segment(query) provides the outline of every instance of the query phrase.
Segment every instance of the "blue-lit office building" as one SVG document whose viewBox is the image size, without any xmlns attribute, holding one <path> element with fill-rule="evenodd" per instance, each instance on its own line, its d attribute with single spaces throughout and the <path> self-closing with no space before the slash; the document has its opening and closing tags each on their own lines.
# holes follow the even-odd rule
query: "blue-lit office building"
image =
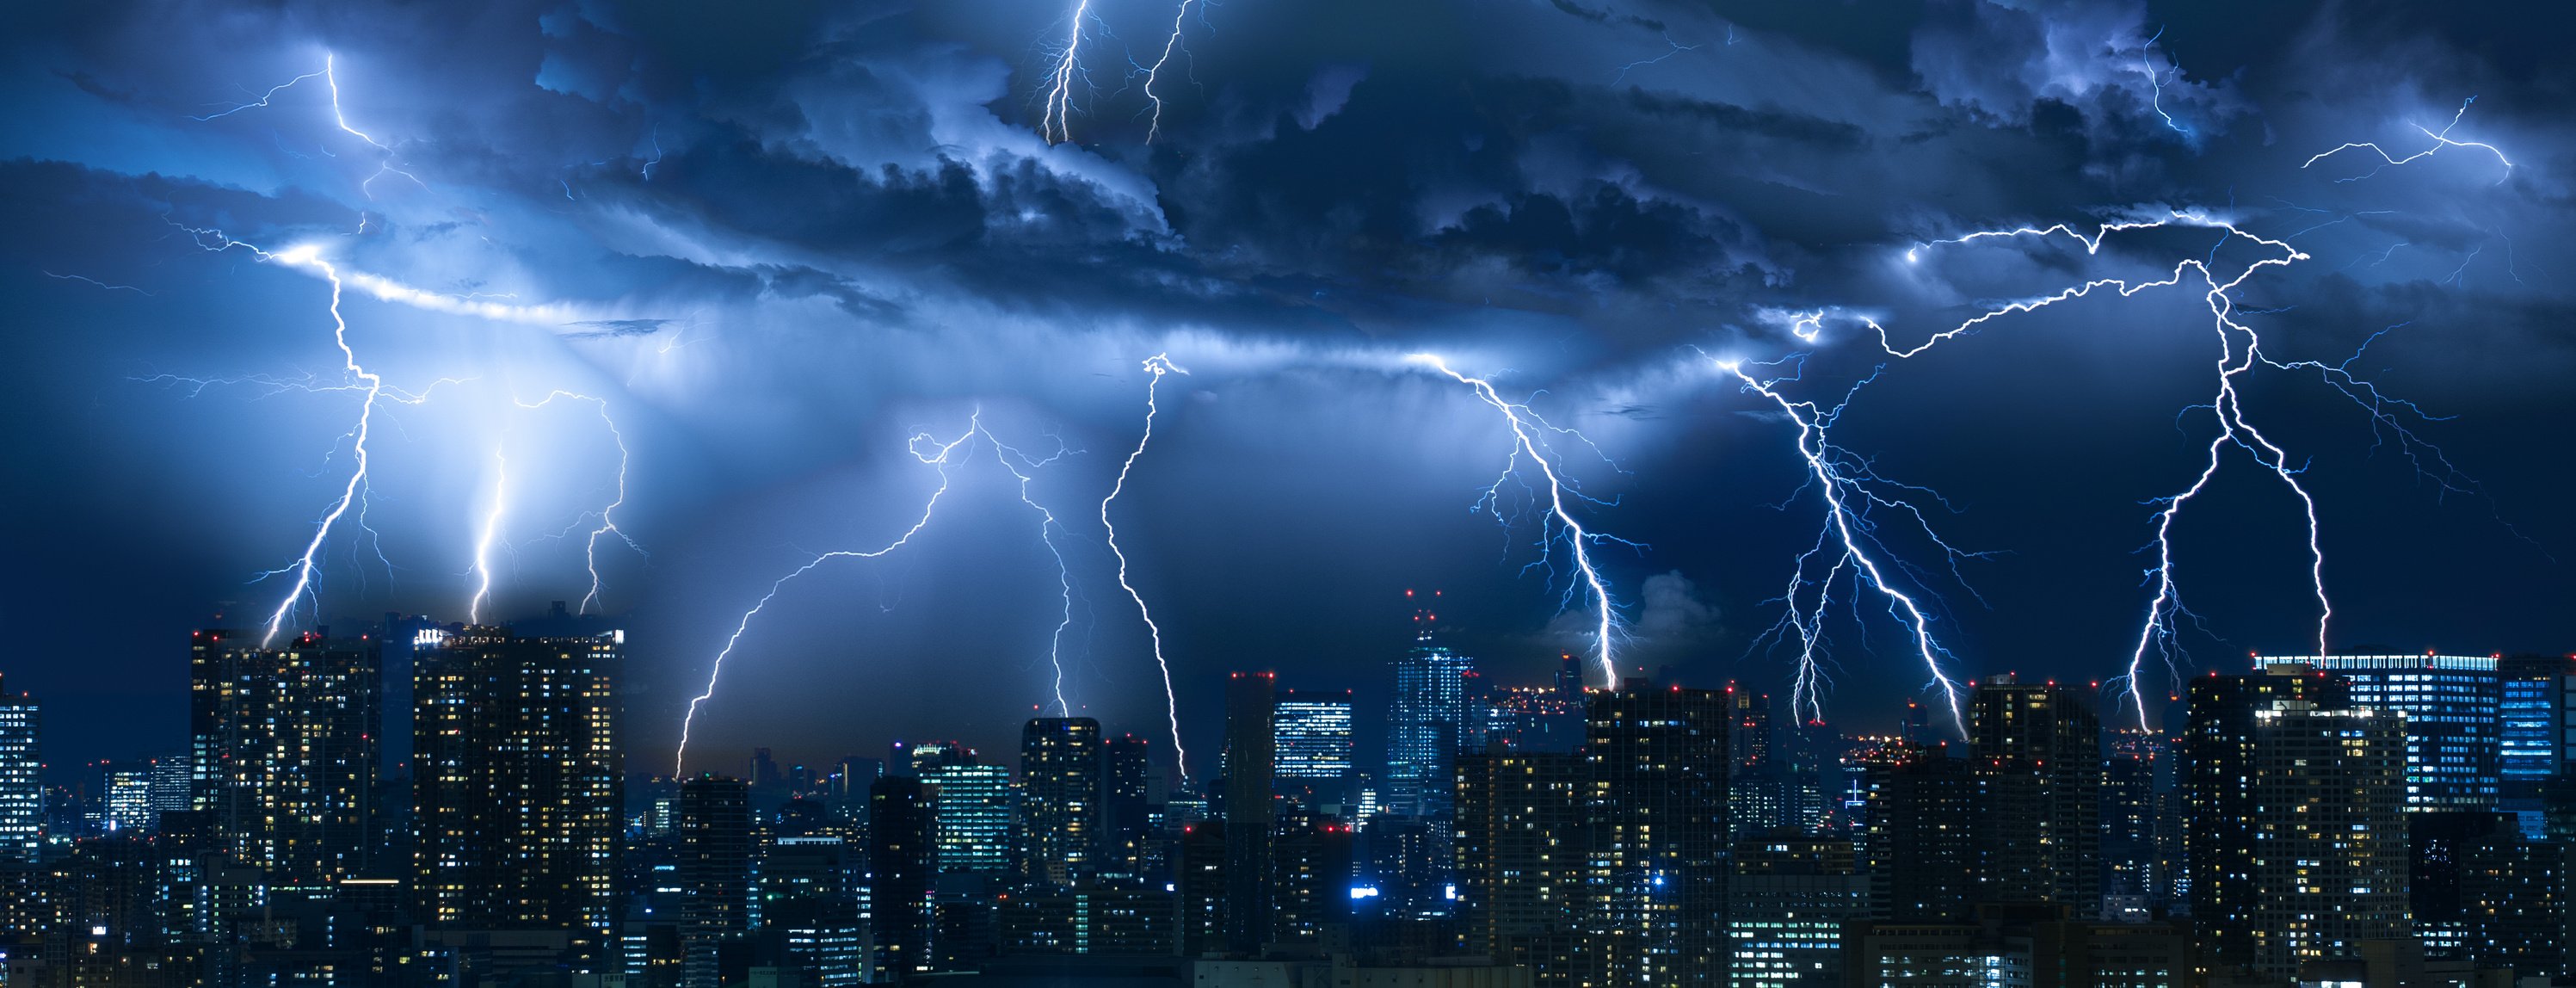
<svg viewBox="0 0 2576 988">
<path fill-rule="evenodd" d="M 1353 752 L 1353 704 L 1351 691 L 1288 690 L 1277 693 L 1273 725 L 1276 747 L 1275 778 L 1282 780 L 1342 780 L 1351 773 Z"/>
<path fill-rule="evenodd" d="M 2508 658 L 2500 661 L 2500 776 L 2509 786 L 2517 782 L 2537 782 L 2559 774 L 2575 740 L 2576 722 L 2576 656 L 2528 655 Z"/>
<path fill-rule="evenodd" d="M 2423 654 L 2413 655 L 2270 656 L 2257 659 L 2260 666 L 2303 666 L 2345 678 L 2354 706 L 2403 714 L 2406 722 L 2406 809 L 2411 812 L 2454 811 L 2492 811 L 2500 805 L 2502 770 L 2502 694 L 2499 658 Z"/>
</svg>

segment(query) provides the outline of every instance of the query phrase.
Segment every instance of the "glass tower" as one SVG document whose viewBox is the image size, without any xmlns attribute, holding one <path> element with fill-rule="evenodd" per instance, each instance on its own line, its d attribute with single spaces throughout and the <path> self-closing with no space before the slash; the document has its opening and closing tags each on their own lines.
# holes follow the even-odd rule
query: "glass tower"
<svg viewBox="0 0 2576 988">
<path fill-rule="evenodd" d="M 0 859 L 36 861 L 40 853 L 44 810 L 39 739 L 41 720 L 39 704 L 27 693 L 10 696 L 0 692 Z"/>
<path fill-rule="evenodd" d="M 1275 777 L 1280 779 L 1341 780 L 1352 770 L 1353 740 L 1353 705 L 1350 691 L 1289 691 L 1278 692 L 1275 705 L 1274 734 L 1276 741 Z"/>
<path fill-rule="evenodd" d="M 2291 666 L 2330 672 L 2349 683 L 2350 702 L 2358 707 L 2404 714 L 2407 730 L 2405 800 L 2408 811 L 2493 810 L 2499 805 L 2501 769 L 2501 685 L 2497 658 L 2425 654 L 2262 657 L 2257 660 L 2262 667 Z"/>
</svg>

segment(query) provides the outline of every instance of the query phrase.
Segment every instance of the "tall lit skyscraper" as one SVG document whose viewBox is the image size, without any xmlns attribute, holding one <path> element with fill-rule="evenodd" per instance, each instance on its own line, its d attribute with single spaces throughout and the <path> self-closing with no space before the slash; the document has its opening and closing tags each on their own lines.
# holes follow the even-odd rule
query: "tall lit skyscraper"
<svg viewBox="0 0 2576 988">
<path fill-rule="evenodd" d="M 1381 811 L 1445 822 L 1451 815 L 1454 758 L 1465 742 L 1465 729 L 1473 712 L 1469 688 L 1474 662 L 1435 641 L 1427 614 L 1416 618 L 1421 627 L 1409 652 L 1396 661 L 1394 689 L 1389 713 L 1387 768 L 1382 787 Z"/>
<path fill-rule="evenodd" d="M 2172 756 L 2164 736 L 2129 727 L 2112 733 L 2108 747 L 2108 758 L 2103 776 L 2101 817 L 2104 919 L 2143 922 L 2172 901 L 2179 854 L 2180 826 Z"/>
<path fill-rule="evenodd" d="M 1842 924 L 1868 917 L 1869 877 L 1860 873 L 1852 842 L 1785 831 L 1739 841 L 1734 849 L 1728 892 L 1727 932 L 1731 947 L 1727 983 L 1732 988 L 1821 988 L 1842 983 Z"/>
<path fill-rule="evenodd" d="M 1968 726 L 1972 759 L 1983 788 L 1980 809 L 1988 815 L 1980 836 L 1979 901 L 2006 903 L 2053 902 L 2073 908 L 2080 917 L 2093 918 L 2100 910 L 2101 785 L 2103 770 L 2100 723 L 2083 692 L 2051 683 L 2030 685 L 2004 674 L 1980 683 L 1972 699 Z"/>
<path fill-rule="evenodd" d="M 917 745 L 912 752 L 919 780 L 932 787 L 938 870 L 944 874 L 976 873 L 999 876 L 1009 870 L 1012 856 L 1012 836 L 1016 818 L 1014 786 L 1007 767 L 984 763 L 973 749 L 952 743 Z"/>
<path fill-rule="evenodd" d="M 2405 800 L 2409 811 L 2495 810 L 2501 797 L 2501 683 L 2497 658 L 2425 654 L 2415 655 L 2265 656 L 2256 661 L 2264 667 L 2284 666 L 2329 671 L 2349 682 L 2350 702 L 2358 707 L 2404 714 L 2407 726 Z"/>
<path fill-rule="evenodd" d="M 455 930 L 561 930 L 570 933 L 576 956 L 603 958 L 614 932 L 622 799 L 621 710 L 616 684 L 624 633 L 568 638 L 518 638 L 499 628 L 464 627 L 415 653 L 415 814 L 419 833 L 413 872 L 418 921 Z"/>
<path fill-rule="evenodd" d="M 149 768 L 121 768 L 111 766 L 101 773 L 104 818 L 108 831 L 118 833 L 147 833 L 152 829 L 155 815 L 150 802 L 151 774 Z"/>
<path fill-rule="evenodd" d="M 1276 778 L 1283 780 L 1342 781 L 1353 769 L 1353 705 L 1350 691 L 1289 690 L 1278 692 L 1275 705 Z"/>
<path fill-rule="evenodd" d="M 2189 684 L 2189 718 L 2182 744 L 2192 911 L 2206 964 L 2214 970 L 2242 969 L 2271 977 L 2292 977 L 2306 961 L 2351 956 L 2359 940 L 2395 938 L 2406 933 L 2408 865 L 2405 779 L 2409 733 L 2396 713 L 2347 707 L 2348 685 L 2342 678 L 2294 664 L 2267 664 L 2260 675 L 2195 677 Z"/>
<path fill-rule="evenodd" d="M 282 648 L 260 648 L 255 636 L 243 632 L 208 630 L 193 633 L 191 653 L 191 712 L 196 776 L 235 861 L 260 868 L 278 885 L 320 887 L 362 875 L 375 844 L 379 647 L 373 639 L 334 639 L 321 632 L 298 635 Z"/>
<path fill-rule="evenodd" d="M 39 859 L 43 839 L 44 793 L 41 777 L 41 707 L 34 698 L 26 693 L 10 695 L 0 689 L 0 858 L 32 863 Z"/>
<path fill-rule="evenodd" d="M 1094 870 L 1096 857 L 1102 849 L 1106 766 L 1099 723 L 1094 718 L 1032 718 L 1025 723 L 1021 743 L 1021 865 L 1027 878 L 1056 886 L 1068 885 L 1078 876 Z"/>
<path fill-rule="evenodd" d="M 1722 983 L 1729 953 L 1724 928 L 1730 705 L 1723 691 L 1654 687 L 1642 680 L 1630 680 L 1619 690 L 1592 693 L 1587 707 L 1588 833 L 1583 954 L 1601 983 L 1684 986 Z"/>
<path fill-rule="evenodd" d="M 2519 655 L 2500 660 L 2500 776 L 2508 786 L 2533 783 L 2559 774 L 2570 753 L 2570 731 L 2576 729 L 2576 689 L 2576 657 L 2548 655 Z"/>
<path fill-rule="evenodd" d="M 1150 750 L 1148 740 L 1129 734 L 1104 742 L 1104 845 L 1101 853 L 1101 871 L 1143 878 L 1154 855 L 1151 844 L 1156 838 L 1156 822 L 1151 800 Z"/>
<path fill-rule="evenodd" d="M 1511 751 L 1504 740 L 1489 737 L 1487 752 L 1463 754 L 1458 759 L 1457 875 L 1468 951 L 1531 968 L 1537 984 L 1561 987 L 1573 983 L 1578 915 L 1590 845 L 1587 826 L 1589 765 L 1576 753 Z"/>
<path fill-rule="evenodd" d="M 1870 879 L 1873 918 L 1903 923 L 1958 923 L 1970 920 L 1977 897 L 1983 843 L 1978 832 L 1986 818 L 1980 783 L 1970 760 L 1952 757 L 1944 745 L 1931 747 L 1895 740 L 1864 754 L 1863 850 Z"/>
<path fill-rule="evenodd" d="M 748 785 L 742 780 L 708 774 L 681 782 L 675 825 L 681 935 L 684 942 L 684 988 L 720 988 L 722 981 L 719 954 L 725 938 L 745 932 L 751 924 L 752 840 Z"/>
</svg>

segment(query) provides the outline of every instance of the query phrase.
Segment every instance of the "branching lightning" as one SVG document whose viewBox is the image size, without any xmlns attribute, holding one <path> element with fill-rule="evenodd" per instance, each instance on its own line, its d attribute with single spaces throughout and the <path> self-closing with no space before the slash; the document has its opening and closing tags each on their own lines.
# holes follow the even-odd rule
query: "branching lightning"
<svg viewBox="0 0 2576 988">
<path fill-rule="evenodd" d="M 1847 568 L 1888 600 L 1890 611 L 1908 630 L 1916 652 L 1925 664 L 1956 725 L 1965 732 L 1960 685 L 1943 670 L 1943 659 L 1955 658 L 1932 636 L 1931 621 L 1915 598 L 1890 582 L 1870 548 L 1877 545 L 1876 526 L 1868 511 L 1874 507 L 1906 511 L 1951 558 L 1953 565 L 1965 553 L 1940 540 L 1914 505 L 1877 487 L 1899 487 L 1877 476 L 1866 463 L 1832 445 L 1827 434 L 1854 394 L 1876 377 L 1864 378 L 1829 409 L 1811 401 L 1791 401 L 1775 387 L 1796 377 L 1763 379 L 1753 376 L 1740 361 L 1719 361 L 1716 366 L 1739 379 L 1745 389 L 1769 399 L 1798 426 L 1797 449 L 1827 510 L 1826 524 L 1815 546 L 1798 556 L 1783 600 L 1788 607 L 1780 625 L 1796 634 L 1800 643 L 1800 657 L 1792 694 L 1792 711 L 1804 718 L 1821 721 L 1822 673 L 1818 654 L 1823 638 L 1822 625 L 1835 582 Z M 1808 565 L 1827 549 L 1828 540 L 1840 549 L 1823 579 L 1816 581 L 1813 607 L 1801 605 Z"/>
<path fill-rule="evenodd" d="M 2348 183 L 2373 176 L 2388 167 L 2401 166 L 2432 155 L 2447 147 L 2476 148 L 2491 153 L 2505 168 L 2505 175 L 2496 180 L 2498 185 L 2510 178 L 2515 165 L 2501 150 L 2488 143 L 2454 140 L 2448 136 L 2459 124 L 2476 97 L 2472 96 L 2463 101 L 2451 121 L 2438 132 L 2414 123 L 2408 124 L 2433 141 L 2431 146 L 2402 158 L 2395 157 L 2375 142 L 2349 142 L 2313 156 L 2300 166 L 2304 169 L 2347 150 L 2368 150 L 2382 158 L 2382 163 L 2366 174 L 2336 179 L 2340 183 Z"/>
<path fill-rule="evenodd" d="M 1043 458 L 1034 458 L 1002 442 L 987 430 L 983 434 L 992 447 L 997 460 L 1017 481 L 1019 499 L 1039 514 L 1041 540 L 1056 561 L 1062 600 L 1061 619 L 1050 636 L 1049 659 L 1053 674 L 1051 689 L 1059 716 L 1070 717 L 1070 706 L 1064 693 L 1064 668 L 1061 655 L 1064 636 L 1072 624 L 1074 598 L 1070 567 L 1055 536 L 1063 528 L 1050 509 L 1033 498 L 1030 489 L 1035 470 L 1069 454 L 1063 447 Z"/>
<path fill-rule="evenodd" d="M 1088 77 L 1081 64 L 1081 49 L 1086 23 L 1092 19 L 1089 0 L 1077 0 L 1069 20 L 1066 42 L 1056 57 L 1056 64 L 1049 76 L 1049 85 L 1043 101 L 1041 134 L 1049 144 L 1071 141 L 1070 122 L 1074 85 Z"/>
<path fill-rule="evenodd" d="M 1587 589 L 1595 605 L 1595 658 L 1606 689 L 1617 689 L 1619 681 L 1612 655 L 1617 623 L 1616 606 L 1605 582 L 1590 557 L 1590 546 L 1602 542 L 1637 545 L 1617 537 L 1587 530 L 1568 508 L 1567 497 L 1583 498 L 1569 480 L 1560 475 L 1546 433 L 1581 436 L 1548 423 L 1528 406 L 1503 399 L 1488 381 L 1452 370 L 1439 356 L 1425 353 L 1408 357 L 1474 389 L 1479 398 L 1502 414 L 1514 438 L 1513 450 L 1502 475 L 1477 504 L 1499 511 L 1499 488 L 1517 472 L 1524 457 L 1538 468 L 1547 487 L 1548 510 L 1539 545 L 1545 554 L 1561 535 L 1569 549 L 1581 588 Z"/>
<path fill-rule="evenodd" d="M 649 555 L 636 540 L 616 524 L 615 513 L 627 498 L 627 485 L 631 454 L 604 398 L 558 389 L 536 402 L 516 402 L 523 409 L 542 409 L 558 398 L 593 403 L 619 452 L 615 497 L 597 512 L 584 517 L 597 520 L 585 539 L 585 564 L 591 584 L 577 612 L 587 614 L 595 607 L 605 610 L 598 556 L 599 543 L 604 536 L 614 535 L 638 555 Z"/>
<path fill-rule="evenodd" d="M 1177 53 L 1181 52 L 1185 25 L 1189 13 L 1196 0 L 1183 0 L 1176 8 L 1175 18 L 1164 49 L 1160 57 L 1146 73 L 1143 89 L 1152 106 L 1147 142 L 1151 143 L 1158 135 L 1164 108 L 1164 99 L 1156 88 L 1161 79 L 1161 74 Z"/>
<path fill-rule="evenodd" d="M 1158 411 L 1157 392 L 1161 379 L 1168 373 L 1188 373 L 1170 361 L 1166 354 L 1158 354 L 1143 361 L 1143 368 L 1149 375 L 1144 429 L 1136 446 L 1124 460 L 1112 490 L 1101 502 L 1098 515 L 1107 534 L 1107 543 L 1117 563 L 1117 582 L 1139 609 L 1140 616 L 1148 628 L 1152 652 L 1162 679 L 1167 701 L 1167 715 L 1175 748 L 1178 770 L 1185 784 L 1189 780 L 1188 757 L 1178 729 L 1177 697 L 1172 684 L 1170 668 L 1163 652 L 1160 630 L 1141 594 L 1129 580 L 1127 559 L 1118 543 L 1116 529 L 1110 514 L 1110 506 L 1122 492 L 1135 463 L 1144 453 L 1152 437 L 1154 420 Z"/>
<path fill-rule="evenodd" d="M 926 433 L 916 434 L 910 441 L 910 451 L 919 461 L 936 469 L 940 482 L 927 499 L 918 518 L 892 541 L 873 549 L 828 551 L 817 555 L 775 581 L 771 587 L 742 617 L 711 665 L 709 677 L 703 691 L 688 702 L 674 764 L 674 776 L 684 774 L 686 753 L 695 716 L 703 704 L 713 698 L 726 659 L 731 655 L 750 626 L 787 584 L 831 561 L 842 559 L 875 559 L 904 546 L 930 523 L 940 502 L 950 488 L 952 455 L 981 432 L 980 413 L 971 419 L 969 428 L 955 439 L 943 442 Z"/>
</svg>

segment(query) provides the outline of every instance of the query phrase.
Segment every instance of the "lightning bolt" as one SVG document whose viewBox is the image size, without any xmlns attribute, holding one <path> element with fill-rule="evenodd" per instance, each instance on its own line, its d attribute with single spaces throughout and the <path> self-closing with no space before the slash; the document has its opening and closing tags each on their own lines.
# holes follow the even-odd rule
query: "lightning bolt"
<svg viewBox="0 0 2576 988">
<path fill-rule="evenodd" d="M 1545 480 L 1549 498 L 1548 525 L 1540 541 L 1543 552 L 1555 543 L 1559 532 L 1570 550 L 1581 587 L 1588 589 L 1597 609 L 1595 658 L 1606 688 L 1616 690 L 1619 682 L 1613 659 L 1613 639 L 1616 623 L 1615 604 L 1606 584 L 1591 559 L 1589 547 L 1596 542 L 1612 542 L 1636 547 L 1636 543 L 1587 530 L 1571 513 L 1566 502 L 1572 485 L 1561 477 L 1541 430 L 1580 437 L 1577 433 L 1551 425 L 1525 405 L 1504 400 L 1487 380 L 1469 377 L 1451 368 L 1438 355 L 1422 353 L 1408 356 L 1409 361 L 1426 365 L 1454 380 L 1469 385 L 1484 402 L 1501 412 L 1514 438 L 1513 451 L 1502 476 L 1478 503 L 1499 512 L 1499 487 L 1516 473 L 1523 457 L 1536 465 Z"/>
<path fill-rule="evenodd" d="M 2323 160 L 2348 150 L 2368 150 L 2382 158 L 2382 163 L 2366 174 L 2336 179 L 2337 183 L 2348 183 L 2373 176 L 2388 167 L 2401 166 L 2432 155 L 2447 147 L 2476 148 L 2491 153 L 2505 168 L 2505 173 L 2495 184 L 2500 184 L 2510 178 L 2515 165 L 2501 150 L 2488 143 L 2452 140 L 2449 135 L 2459 124 L 2476 97 L 2472 96 L 2464 100 L 2449 123 L 2437 132 L 2410 121 L 2409 125 L 2433 141 L 2429 147 L 2402 158 L 2395 157 L 2375 142 L 2349 142 L 2311 157 L 2300 166 L 2303 170 Z"/>
<path fill-rule="evenodd" d="M 592 403 L 618 449 L 619 457 L 614 498 L 593 516 L 597 523 L 588 534 L 585 543 L 585 565 L 590 581 L 589 588 L 576 613 L 589 614 L 594 606 L 604 610 L 603 583 L 599 568 L 598 551 L 602 537 L 614 535 L 630 549 L 640 555 L 649 555 L 636 540 L 616 524 L 615 513 L 627 498 L 627 484 L 631 453 L 604 398 L 558 389 L 536 402 L 516 402 L 523 409 L 543 409 L 558 398 Z"/>
<path fill-rule="evenodd" d="M 1056 57 L 1056 64 L 1049 76 L 1049 85 L 1043 101 L 1041 136 L 1050 144 L 1071 141 L 1070 118 L 1073 111 L 1071 102 L 1076 79 L 1087 78 L 1080 64 L 1080 52 L 1086 22 L 1091 19 L 1090 0 L 1077 0 L 1071 15 L 1066 43 Z"/>
<path fill-rule="evenodd" d="M 482 608 L 490 599 L 493 579 L 491 554 L 500 533 L 507 503 L 507 461 L 504 449 L 496 448 L 493 455 L 494 482 L 485 518 L 473 552 L 473 571 L 477 579 L 476 590 L 469 600 L 469 625 L 479 625 Z"/>
<path fill-rule="evenodd" d="M 1185 784 L 1190 776 L 1178 726 L 1177 699 L 1172 683 L 1170 668 L 1163 651 L 1160 630 L 1141 594 L 1129 580 L 1127 559 L 1118 543 L 1117 532 L 1110 514 L 1110 507 L 1122 492 L 1135 463 L 1144 453 L 1152 437 L 1154 420 L 1158 411 L 1157 392 L 1161 379 L 1168 373 L 1188 373 L 1168 360 L 1167 355 L 1159 353 L 1143 361 L 1143 369 L 1149 373 L 1144 429 L 1136 446 L 1124 460 L 1112 490 L 1101 502 L 1098 515 L 1107 534 L 1107 543 L 1117 563 L 1117 582 L 1135 604 L 1149 631 L 1152 653 L 1161 674 L 1167 702 L 1167 717 L 1174 742 L 1179 771 Z"/>
<path fill-rule="evenodd" d="M 1164 108 L 1164 99 L 1156 89 L 1163 70 L 1181 50 L 1186 20 L 1195 0 L 1183 0 L 1177 7 L 1174 21 L 1161 56 L 1147 72 L 1143 89 L 1152 107 L 1147 142 L 1151 143 L 1158 135 Z"/>
<path fill-rule="evenodd" d="M 1822 641 L 1821 626 L 1834 582 L 1847 567 L 1888 599 L 1890 610 L 1909 630 L 1915 649 L 1944 698 L 1955 724 L 1965 733 L 1960 686 L 1942 668 L 1943 658 L 1955 658 L 1931 636 L 1930 620 L 1913 596 L 1893 585 L 1867 547 L 1875 542 L 1875 523 L 1851 503 L 1857 497 L 1863 505 L 1908 511 L 1928 534 L 1930 530 L 1921 513 L 1908 502 L 1873 491 L 1866 483 L 1880 480 L 1870 469 L 1831 444 L 1827 434 L 1852 397 L 1876 375 L 1856 383 L 1838 404 L 1826 409 L 1811 401 L 1791 401 L 1775 388 L 1790 378 L 1758 379 L 1739 361 L 1718 361 L 1716 366 L 1737 378 L 1745 389 L 1771 400 L 1798 426 L 1797 449 L 1827 509 L 1827 521 L 1815 547 L 1800 555 L 1788 585 L 1783 623 L 1799 635 L 1801 652 L 1792 695 L 1792 711 L 1804 710 L 1810 719 L 1821 721 L 1821 671 L 1817 653 Z M 1834 563 L 1818 586 L 1813 609 L 1801 610 L 1799 600 L 1809 562 L 1826 549 L 1828 537 L 1840 548 Z M 1932 539 L 1955 559 L 1962 554 L 1934 535 Z"/>
<path fill-rule="evenodd" d="M 731 655 L 752 623 L 787 584 L 829 562 L 842 559 L 877 559 L 902 547 L 930 523 L 938 505 L 950 488 L 952 455 L 981 432 L 980 411 L 970 418 L 969 428 L 953 440 L 943 442 L 926 433 L 915 434 L 909 442 L 910 453 L 923 464 L 933 467 L 940 478 L 937 486 L 926 501 L 918 518 L 892 541 L 873 549 L 831 551 L 818 554 L 777 580 L 752 608 L 745 612 L 712 663 L 707 683 L 701 693 L 690 700 L 684 718 L 674 765 L 674 776 L 684 774 L 685 758 L 696 713 L 715 693 L 725 660 Z"/>
<path fill-rule="evenodd" d="M 350 443 L 354 466 L 341 493 L 316 523 L 315 531 L 296 560 L 286 566 L 260 574 L 259 579 L 292 573 L 291 586 L 263 627 L 263 648 L 273 642 L 297 604 L 311 594 L 319 554 L 337 524 L 361 498 L 367 484 L 370 456 L 368 444 L 379 399 L 387 392 L 381 377 L 363 367 L 348 340 L 349 328 L 340 306 L 344 289 L 339 271 L 310 244 L 274 252 L 226 236 L 219 230 L 181 227 L 193 236 L 200 247 L 215 252 L 244 248 L 261 261 L 314 271 L 330 283 L 329 312 L 334 327 L 333 340 L 344 359 L 344 372 L 358 384 L 349 386 L 363 395 L 358 419 L 341 438 Z"/>
<path fill-rule="evenodd" d="M 327 53 L 323 69 L 300 75 L 272 87 L 253 100 L 214 113 L 190 118 L 201 122 L 214 120 L 251 109 L 269 107 L 277 95 L 308 79 L 323 78 L 328 90 L 332 118 L 337 129 L 358 139 L 382 153 L 378 161 L 378 170 L 360 183 L 360 190 L 372 199 L 372 183 L 387 174 L 398 175 L 426 188 L 426 184 L 417 176 L 396 166 L 396 150 L 350 124 L 341 102 L 341 91 L 336 78 L 336 53 Z"/>
<path fill-rule="evenodd" d="M 1036 500 L 1029 491 L 1034 471 L 1068 454 L 1063 448 L 1044 458 L 1033 458 L 1002 442 L 988 431 L 981 433 L 993 447 L 997 461 L 1018 481 L 1018 498 L 1039 514 L 1041 540 L 1056 561 L 1062 599 L 1061 619 L 1050 637 L 1049 659 L 1053 673 L 1052 690 L 1059 716 L 1070 716 L 1070 708 L 1063 691 L 1064 669 L 1061 659 L 1063 638 L 1073 621 L 1073 589 L 1069 565 L 1054 535 L 1063 529 L 1052 511 Z"/>
</svg>

